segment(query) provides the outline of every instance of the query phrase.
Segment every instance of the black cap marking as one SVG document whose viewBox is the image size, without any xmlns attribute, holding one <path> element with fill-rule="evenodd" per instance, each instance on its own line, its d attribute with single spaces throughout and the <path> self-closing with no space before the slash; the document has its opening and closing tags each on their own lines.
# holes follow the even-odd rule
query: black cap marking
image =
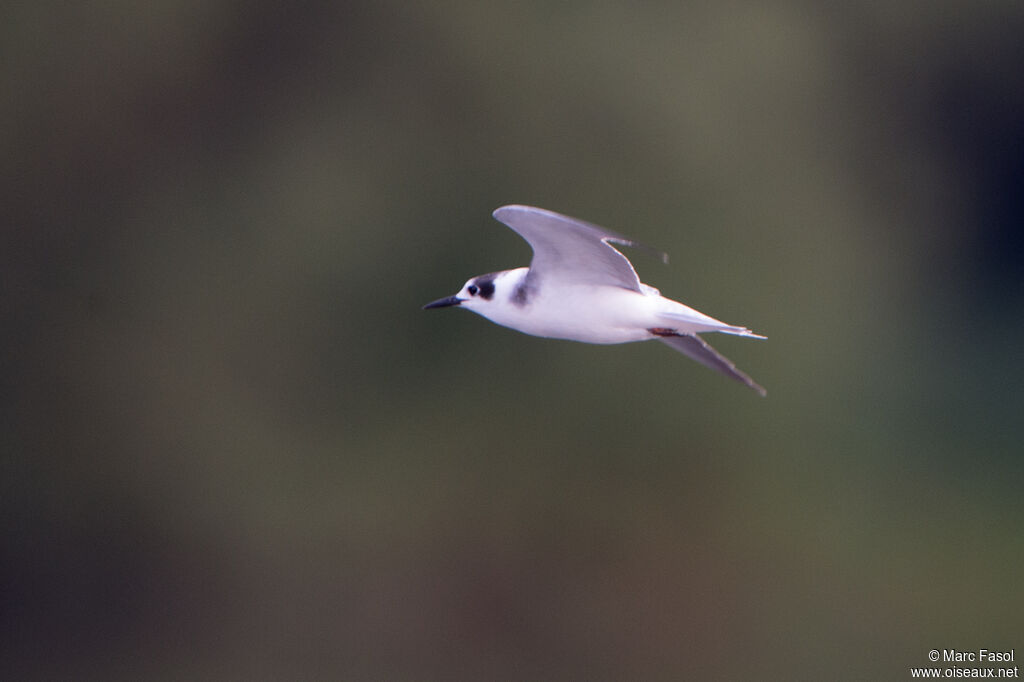
<svg viewBox="0 0 1024 682">
<path fill-rule="evenodd" d="M 485 300 L 491 300 L 495 292 L 495 287 L 493 279 L 478 279 L 476 283 L 478 287 L 479 296 Z"/>
</svg>

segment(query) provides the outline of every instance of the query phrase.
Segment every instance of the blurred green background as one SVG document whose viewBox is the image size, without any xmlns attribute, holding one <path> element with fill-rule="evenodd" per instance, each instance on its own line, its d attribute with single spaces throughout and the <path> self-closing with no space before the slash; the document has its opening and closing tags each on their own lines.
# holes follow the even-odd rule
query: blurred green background
<svg viewBox="0 0 1024 682">
<path fill-rule="evenodd" d="M 1019 0 L 935 2 L 249 2 L 24 3 L 3 9 L 0 108 L 2 339 L 2 662 L 4 679 L 906 679 L 931 649 L 1024 648 L 1024 447 L 1024 260 L 1024 5 Z M 671 266 L 631 253 L 643 280 L 710 315 L 766 333 L 765 343 L 713 335 L 711 342 L 770 391 L 766 400 L 655 343 L 602 347 L 526 337 L 461 311 L 421 312 L 422 303 L 455 292 L 469 275 L 528 264 L 529 247 L 489 215 L 503 203 L 528 203 L 579 216 L 670 252 Z"/>
</svg>

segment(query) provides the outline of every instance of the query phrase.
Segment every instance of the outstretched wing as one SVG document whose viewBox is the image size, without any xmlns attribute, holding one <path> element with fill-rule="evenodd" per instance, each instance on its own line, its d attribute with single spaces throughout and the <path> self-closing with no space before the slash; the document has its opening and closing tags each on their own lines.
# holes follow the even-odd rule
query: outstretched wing
<svg viewBox="0 0 1024 682">
<path fill-rule="evenodd" d="M 763 397 L 767 394 L 766 390 L 744 373 L 737 369 L 733 363 L 716 351 L 699 337 L 695 335 L 659 336 L 661 342 L 712 369 L 755 390 Z"/>
<path fill-rule="evenodd" d="M 560 283 L 614 286 L 640 292 L 641 286 L 638 276 L 627 258 L 609 243 L 614 243 L 653 251 L 667 263 L 667 256 L 604 228 L 558 213 L 534 207 L 519 205 L 510 205 L 496 209 L 492 216 L 515 231 L 529 243 L 533 251 L 527 283 L 534 288 L 541 282 L 556 285 Z"/>
</svg>

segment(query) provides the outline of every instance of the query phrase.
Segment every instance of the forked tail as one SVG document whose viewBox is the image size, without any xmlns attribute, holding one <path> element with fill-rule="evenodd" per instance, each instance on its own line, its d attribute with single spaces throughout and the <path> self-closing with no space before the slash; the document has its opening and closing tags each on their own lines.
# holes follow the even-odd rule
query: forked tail
<svg viewBox="0 0 1024 682">
<path fill-rule="evenodd" d="M 717 332 L 759 339 L 767 339 L 762 335 L 758 334 L 747 328 L 728 324 L 710 317 L 691 309 L 687 309 L 678 303 L 681 310 L 660 311 L 659 315 L 667 321 L 675 322 L 677 324 L 665 326 L 676 328 L 679 334 L 689 334 L 711 332 Z"/>
</svg>

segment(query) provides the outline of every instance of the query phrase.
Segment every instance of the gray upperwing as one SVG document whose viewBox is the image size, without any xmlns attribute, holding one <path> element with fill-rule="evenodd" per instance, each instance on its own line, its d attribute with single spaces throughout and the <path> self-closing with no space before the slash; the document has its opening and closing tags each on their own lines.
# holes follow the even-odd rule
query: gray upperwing
<svg viewBox="0 0 1024 682">
<path fill-rule="evenodd" d="M 754 381 L 747 375 L 736 368 L 734 364 L 716 351 L 699 337 L 695 335 L 680 335 L 678 336 L 660 336 L 658 340 L 698 362 L 734 380 L 744 384 L 759 393 L 762 397 L 766 396 L 766 390 Z"/>
<path fill-rule="evenodd" d="M 533 251 L 533 258 L 530 265 L 529 277 L 533 287 L 543 281 L 558 283 L 615 286 L 639 292 L 642 288 L 635 271 L 628 259 L 610 244 L 619 244 L 653 251 L 667 261 L 667 256 L 605 228 L 569 216 L 530 206 L 510 205 L 498 208 L 493 213 L 494 217 L 515 231 L 529 243 Z"/>
</svg>

